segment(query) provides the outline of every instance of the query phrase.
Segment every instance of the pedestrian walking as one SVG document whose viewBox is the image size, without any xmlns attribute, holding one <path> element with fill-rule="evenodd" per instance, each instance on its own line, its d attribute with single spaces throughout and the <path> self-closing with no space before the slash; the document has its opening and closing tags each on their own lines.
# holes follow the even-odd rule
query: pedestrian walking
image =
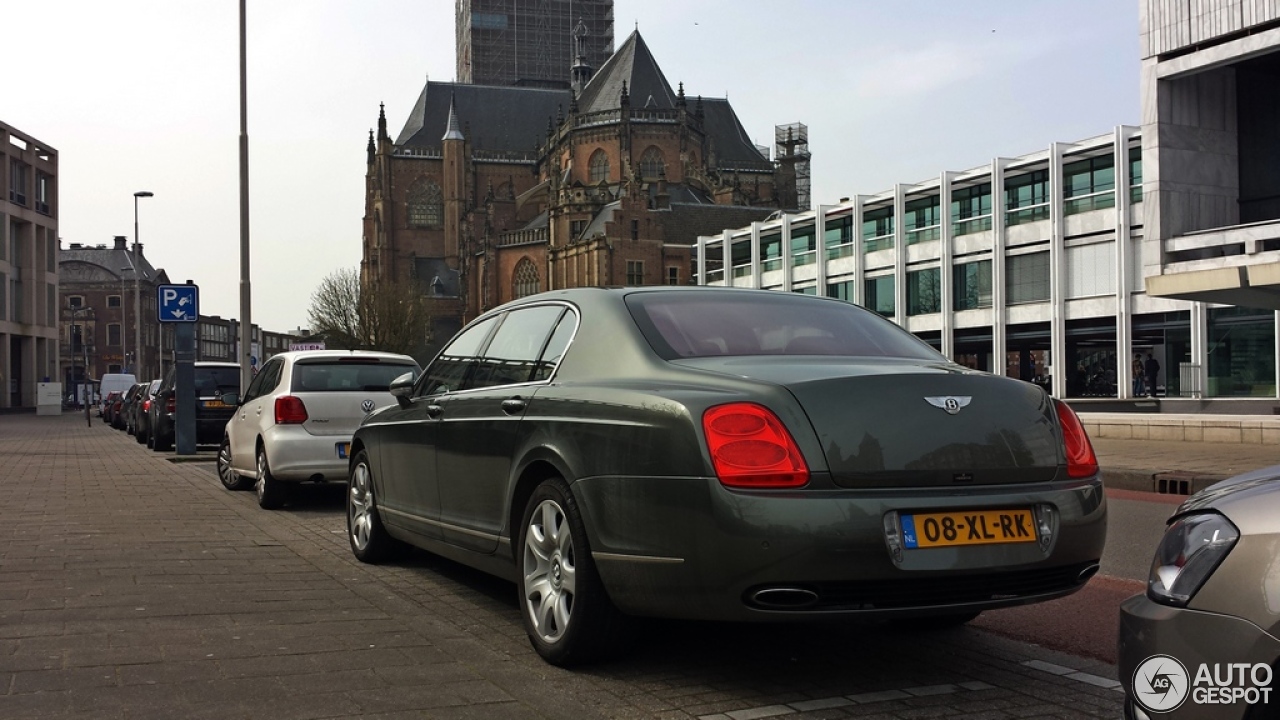
<svg viewBox="0 0 1280 720">
<path fill-rule="evenodd" d="M 1140 352 L 1134 355 L 1132 363 L 1132 371 L 1133 397 L 1141 397 L 1146 394 L 1145 374 L 1146 374 L 1145 368 Z"/>
<path fill-rule="evenodd" d="M 1145 372 L 1147 387 L 1147 392 L 1150 397 L 1156 397 L 1158 385 L 1158 377 L 1160 365 L 1150 352 L 1148 353 L 1144 368 Z"/>
</svg>

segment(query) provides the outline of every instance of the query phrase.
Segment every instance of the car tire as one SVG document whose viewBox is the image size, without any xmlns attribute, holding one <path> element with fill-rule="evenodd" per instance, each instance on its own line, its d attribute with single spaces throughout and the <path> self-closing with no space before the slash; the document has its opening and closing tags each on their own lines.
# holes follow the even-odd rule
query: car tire
<svg viewBox="0 0 1280 720">
<path fill-rule="evenodd" d="M 273 510 L 283 507 L 286 501 L 288 488 L 271 474 L 265 448 L 259 445 L 256 456 L 258 476 L 254 484 L 259 506 L 264 509 Z"/>
<path fill-rule="evenodd" d="M 616 609 L 606 592 L 592 559 L 582 516 L 566 482 L 557 476 L 544 481 L 535 489 L 526 506 L 517 539 L 518 589 L 523 621 L 532 646 L 550 664 L 565 667 L 607 659 L 626 649 L 634 639 L 636 623 Z"/>
<path fill-rule="evenodd" d="M 147 444 L 148 432 L 140 424 L 135 430 L 134 437 L 137 443 L 142 444 Z"/>
<path fill-rule="evenodd" d="M 254 485 L 254 481 L 234 471 L 231 464 L 231 453 L 228 438 L 224 437 L 219 448 L 216 460 L 217 473 L 222 484 L 227 490 L 236 491 L 243 491 L 251 489 Z"/>
<path fill-rule="evenodd" d="M 376 504 L 373 477 L 366 452 L 362 450 L 353 459 L 348 485 L 347 500 L 347 536 L 354 555 L 361 562 L 375 564 L 383 561 L 404 550 L 406 546 L 388 534 L 382 523 Z"/>
<path fill-rule="evenodd" d="M 153 442 L 152 447 L 155 451 L 162 452 L 170 450 L 172 447 L 172 439 L 167 436 L 164 436 L 157 434 Z"/>
</svg>

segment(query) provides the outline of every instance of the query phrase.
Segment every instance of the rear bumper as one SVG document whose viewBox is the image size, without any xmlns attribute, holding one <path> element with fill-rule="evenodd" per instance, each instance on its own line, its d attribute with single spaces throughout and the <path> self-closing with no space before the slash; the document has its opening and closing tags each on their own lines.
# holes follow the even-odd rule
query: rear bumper
<svg viewBox="0 0 1280 720">
<path fill-rule="evenodd" d="M 992 486 L 955 490 L 853 491 L 837 489 L 799 493 L 742 493 L 729 491 L 712 478 L 593 478 L 576 483 L 573 490 L 585 517 L 593 555 L 611 599 L 625 612 L 638 615 L 740 621 L 812 620 L 837 617 L 936 615 L 1004 607 L 1060 597 L 1078 590 L 1096 568 L 1106 538 L 1106 505 L 1100 480 L 1026 487 Z M 887 546 L 884 519 L 888 513 L 1028 507 L 1043 503 L 1056 509 L 1051 545 L 1045 548 L 1038 542 L 906 551 L 896 560 Z M 760 601 L 762 589 L 787 602 L 783 606 Z"/>
<path fill-rule="evenodd" d="M 1121 604 L 1117 674 L 1125 692 L 1124 717 L 1130 720 L 1146 718 L 1259 718 L 1280 716 L 1280 695 L 1277 691 L 1277 663 L 1280 659 L 1280 642 L 1253 623 L 1234 616 L 1157 604 L 1144 595 L 1135 595 Z M 1270 690 L 1265 703 L 1256 702 L 1251 709 L 1245 698 L 1222 692 L 1216 684 L 1194 683 L 1203 664 L 1212 678 L 1215 671 L 1235 663 L 1260 664 L 1272 667 Z M 1187 675 L 1187 693 L 1177 709 L 1153 712 L 1141 703 L 1144 699 L 1154 704 L 1162 695 L 1149 695 L 1151 689 L 1139 669 L 1147 659 L 1159 655 L 1166 656 L 1179 662 Z M 1247 693 L 1253 682 L 1232 682 L 1231 686 Z M 1262 700 L 1261 692 L 1254 699 Z"/>
<path fill-rule="evenodd" d="M 283 426 L 277 425 L 271 427 L 263 437 L 272 476 L 280 480 L 303 481 L 346 482 L 348 474 L 348 458 L 338 456 L 337 446 L 351 443 L 351 435 L 331 435 L 321 436 L 311 435 L 297 425 Z"/>
</svg>

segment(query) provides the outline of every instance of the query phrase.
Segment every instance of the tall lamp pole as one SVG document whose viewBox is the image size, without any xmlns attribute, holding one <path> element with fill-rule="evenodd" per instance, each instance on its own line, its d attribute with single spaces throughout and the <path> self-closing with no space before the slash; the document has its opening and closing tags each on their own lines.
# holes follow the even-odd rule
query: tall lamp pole
<svg viewBox="0 0 1280 720">
<path fill-rule="evenodd" d="M 137 356 L 135 372 L 138 372 L 137 380 L 142 381 L 151 377 L 143 372 L 147 369 L 141 338 L 141 323 L 140 282 L 139 263 L 132 263 L 134 268 L 135 310 L 135 352 Z M 139 191 L 134 193 L 134 221 L 135 226 L 134 243 L 134 255 L 138 254 L 139 243 L 138 226 L 138 198 L 149 198 L 154 196 L 154 192 L 146 191 Z"/>
<path fill-rule="evenodd" d="M 251 355 L 252 323 L 251 312 L 250 256 L 248 166 L 247 99 L 246 5 L 245 0 L 239 1 L 240 100 L 240 127 L 239 150 L 240 172 L 240 306 L 239 358 L 241 381 L 241 394 L 248 387 L 252 374 L 250 359 Z"/>
<path fill-rule="evenodd" d="M 120 270 L 121 290 L 120 299 L 120 317 L 121 321 L 120 326 L 120 337 L 122 349 L 121 364 L 121 372 L 127 372 L 130 370 L 128 360 L 128 345 L 127 341 L 128 329 L 127 325 L 126 284 L 125 273 L 133 267 L 132 261 L 125 248 L 126 258 L 130 263 L 130 267 L 122 267 Z"/>
</svg>

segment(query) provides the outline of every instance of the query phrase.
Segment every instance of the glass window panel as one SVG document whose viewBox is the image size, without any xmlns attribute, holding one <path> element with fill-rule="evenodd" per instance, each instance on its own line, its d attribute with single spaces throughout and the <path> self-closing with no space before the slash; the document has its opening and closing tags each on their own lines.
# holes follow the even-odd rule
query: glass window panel
<svg viewBox="0 0 1280 720">
<path fill-rule="evenodd" d="M 936 268 L 931 268 L 907 273 L 908 315 L 920 315 L 940 312 L 941 304 L 940 270 Z"/>
<path fill-rule="evenodd" d="M 836 298 L 848 302 L 853 302 L 853 281 L 848 280 L 844 281 L 828 282 L 826 296 Z"/>
<path fill-rule="evenodd" d="M 1045 301 L 1049 299 L 1049 252 L 1039 252 L 1025 255 L 1011 256 L 1006 259 L 1006 293 L 1008 305 Z"/>
<path fill-rule="evenodd" d="M 992 307 L 992 264 L 990 260 L 984 260 L 954 266 L 954 308 L 956 311 Z"/>
<path fill-rule="evenodd" d="M 865 279 L 864 306 L 886 317 L 892 317 L 895 313 L 895 298 L 894 275 L 879 276 Z"/>
<path fill-rule="evenodd" d="M 1276 397 L 1275 355 L 1275 312 L 1236 307 L 1208 309 L 1208 385 L 1206 394 L 1210 397 Z M 1164 358 L 1157 356 L 1162 365 L 1158 381 L 1161 386 L 1165 386 L 1168 368 Z"/>
</svg>

